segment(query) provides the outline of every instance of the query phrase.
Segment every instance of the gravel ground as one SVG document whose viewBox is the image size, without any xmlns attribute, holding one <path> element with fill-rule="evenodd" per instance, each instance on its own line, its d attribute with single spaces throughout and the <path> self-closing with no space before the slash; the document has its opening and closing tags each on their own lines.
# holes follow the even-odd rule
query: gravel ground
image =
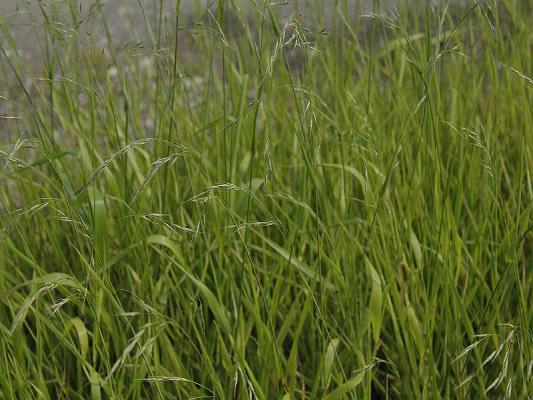
<svg viewBox="0 0 533 400">
<path fill-rule="evenodd" d="M 39 9 L 37 0 L 0 0 L 0 16 L 5 20 L 24 58 L 29 61 L 38 62 L 41 58 L 42 43 L 38 39 L 42 31 L 42 19 L 39 15 Z M 149 38 L 142 11 L 138 0 L 100 0 L 110 28 L 115 46 L 120 46 L 133 43 L 145 43 Z M 286 18 L 291 15 L 300 15 L 306 24 L 310 21 L 310 4 L 323 7 L 326 22 L 331 15 L 335 4 L 335 0 L 294 0 L 290 1 L 279 1 L 280 5 L 275 6 L 281 16 Z M 181 10 L 185 21 L 191 22 L 200 17 L 198 11 L 205 8 L 206 3 L 217 4 L 212 0 L 182 0 Z M 347 3 L 351 16 L 361 12 L 370 12 L 374 0 L 348 0 Z M 154 24 L 157 18 L 153 0 L 141 0 L 144 5 L 147 18 Z M 164 0 L 164 15 L 172 24 L 174 19 L 174 0 Z M 83 15 L 87 15 L 91 3 L 95 3 L 95 0 L 77 0 Z M 94 28 L 97 43 L 103 40 L 103 29 L 97 18 Z M 65 7 L 66 1 L 55 0 L 59 15 Z M 382 7 L 391 8 L 395 0 L 381 0 Z M 248 0 L 237 0 L 237 4 L 250 11 Z M 44 0 L 45 8 L 49 13 L 51 8 L 46 6 L 52 0 Z"/>
</svg>

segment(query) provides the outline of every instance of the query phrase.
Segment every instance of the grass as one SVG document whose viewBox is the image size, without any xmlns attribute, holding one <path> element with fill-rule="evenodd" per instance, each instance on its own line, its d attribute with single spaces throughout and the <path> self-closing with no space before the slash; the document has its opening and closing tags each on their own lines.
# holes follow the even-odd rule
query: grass
<svg viewBox="0 0 533 400">
<path fill-rule="evenodd" d="M 181 2 L 143 1 L 134 4 L 144 16 L 143 39 L 131 34 L 125 43 L 112 32 L 105 5 L 96 0 L 91 8 L 70 0 L 21 4 L 21 12 L 32 7 L 31 23 L 40 57 L 33 63 L 26 61 L 12 32 L 17 16 L 0 19 L 0 399 L 83 399 L 266 398 L 383 399 L 493 398 L 528 399 L 533 392 L 533 112 L 533 8 L 527 0 L 463 2 L 400 2 L 395 9 L 375 4 L 372 11 L 354 12 L 352 1 L 298 3 L 303 16 L 284 17 L 291 6 L 260 1 L 216 1 L 185 16 Z"/>
</svg>

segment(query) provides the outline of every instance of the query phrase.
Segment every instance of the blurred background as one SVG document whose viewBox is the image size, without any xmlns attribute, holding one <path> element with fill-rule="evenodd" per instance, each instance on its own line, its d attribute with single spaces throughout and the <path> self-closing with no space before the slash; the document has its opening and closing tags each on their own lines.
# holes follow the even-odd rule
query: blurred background
<svg viewBox="0 0 533 400">
<path fill-rule="evenodd" d="M 98 4 L 107 20 L 109 30 L 115 47 L 133 46 L 144 47 L 150 42 L 146 21 L 155 27 L 159 17 L 159 8 L 162 3 L 161 16 L 171 30 L 174 25 L 176 0 L 103 0 L 98 2 L 94 0 L 59 1 L 53 0 L 38 1 L 33 0 L 0 0 L 0 18 L 5 22 L 18 46 L 22 58 L 34 64 L 42 59 L 43 43 L 41 39 L 43 31 L 43 13 L 55 13 L 54 18 L 67 14 L 69 3 L 76 4 L 79 15 L 87 21 L 96 14 L 95 4 Z M 371 13 L 376 6 L 394 14 L 396 0 L 323 0 L 300 0 L 286 1 L 282 0 L 270 2 L 282 20 L 294 16 L 301 17 L 304 26 L 313 26 L 324 30 L 332 25 L 336 7 L 341 7 L 348 18 L 352 18 L 363 13 Z M 206 14 L 207 4 L 216 14 L 217 0 L 181 0 L 180 8 L 182 28 L 186 30 L 204 22 L 210 16 Z M 92 24 L 85 24 L 85 29 L 92 28 L 94 45 L 99 46 L 106 46 L 105 33 L 101 18 L 97 17 Z M 251 13 L 251 4 L 258 3 L 260 8 L 261 0 L 236 0 L 226 1 L 227 9 L 238 7 Z M 322 9 L 321 13 L 311 12 L 318 8 Z M 317 21 L 313 16 L 320 15 L 321 20 Z M 429 0 L 420 0 L 425 4 Z M 409 0 L 414 3 L 419 0 Z M 36 18 L 40 14 L 42 18 Z M 56 28 L 62 29 L 61 25 Z"/>
</svg>

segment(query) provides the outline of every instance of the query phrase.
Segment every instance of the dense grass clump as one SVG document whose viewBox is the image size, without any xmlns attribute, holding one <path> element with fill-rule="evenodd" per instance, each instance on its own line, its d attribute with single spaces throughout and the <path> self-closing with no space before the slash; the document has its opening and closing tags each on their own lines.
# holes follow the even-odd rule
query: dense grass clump
<svg viewBox="0 0 533 400">
<path fill-rule="evenodd" d="M 160 399 L 213 398 L 438 399 L 529 398 L 533 390 L 533 8 L 529 0 L 497 0 L 453 2 L 404 1 L 366 6 L 348 0 L 284 2 L 220 0 L 191 9 L 178 1 L 131 1 L 143 21 L 135 25 L 108 20 L 108 2 L 47 1 L 20 3 L 19 14 L 0 17 L 0 399 Z M 13 28 L 23 14 L 30 19 L 35 47 L 32 60 L 23 57 Z M 126 40 L 112 32 L 117 23 L 124 24 Z"/>
</svg>

